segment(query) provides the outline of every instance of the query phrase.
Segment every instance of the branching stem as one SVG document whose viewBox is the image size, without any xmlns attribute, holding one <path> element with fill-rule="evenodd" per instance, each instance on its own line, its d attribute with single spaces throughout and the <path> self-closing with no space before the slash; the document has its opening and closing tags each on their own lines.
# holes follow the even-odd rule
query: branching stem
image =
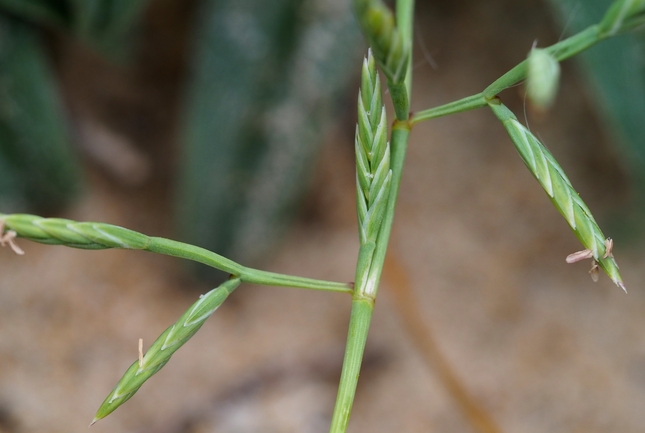
<svg viewBox="0 0 645 433">
<path fill-rule="evenodd" d="M 410 121 L 412 125 L 419 122 L 484 107 L 502 91 L 517 84 L 527 77 L 527 61 L 524 60 L 496 80 L 480 93 L 440 106 L 420 111 L 412 115 Z M 612 35 L 600 32 L 599 25 L 595 24 L 576 34 L 545 49 L 548 53 L 552 55 L 559 61 L 565 60 L 587 49 Z"/>
<path fill-rule="evenodd" d="M 150 237 L 140 233 L 109 224 L 80 222 L 53 218 L 42 218 L 34 215 L 18 214 L 8 215 L 0 213 L 0 241 L 7 243 L 17 236 L 41 243 L 87 249 L 99 249 L 120 248 L 147 251 L 190 260 L 207 265 L 232 275 L 247 283 L 347 293 L 352 294 L 353 290 L 350 284 L 320 280 L 263 271 L 243 266 L 233 261 L 206 249 L 185 243 L 158 237 Z"/>
<path fill-rule="evenodd" d="M 394 122 L 390 141 L 391 149 L 390 168 L 392 172 L 389 197 L 383 220 L 375 243 L 369 242 L 361 245 L 356 272 L 356 285 L 354 291 L 346 348 L 337 397 L 329 433 L 346 433 L 357 385 L 365 347 L 374 306 L 393 222 L 395 209 L 399 190 L 411 126 L 408 113 L 402 113 L 403 106 L 399 105 L 397 111 L 398 120 Z M 414 0 L 397 0 L 397 24 L 405 43 L 411 46 Z M 411 88 L 411 71 L 409 62 L 405 82 L 400 88 L 408 101 Z M 397 108 L 397 95 L 390 88 L 395 108 Z"/>
</svg>

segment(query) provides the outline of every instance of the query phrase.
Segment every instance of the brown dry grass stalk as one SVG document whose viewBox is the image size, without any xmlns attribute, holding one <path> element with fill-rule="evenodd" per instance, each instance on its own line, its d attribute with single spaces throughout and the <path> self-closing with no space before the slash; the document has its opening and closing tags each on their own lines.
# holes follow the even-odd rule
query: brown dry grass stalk
<svg viewBox="0 0 645 433">
<path fill-rule="evenodd" d="M 405 329 L 430 369 L 434 371 L 446 390 L 473 428 L 480 433 L 502 433 L 502 431 L 488 413 L 467 390 L 466 387 L 455 372 L 435 341 L 432 330 L 423 318 L 406 272 L 405 268 L 391 251 L 386 257 L 383 270 L 383 278 L 391 291 L 395 306 Z"/>
</svg>

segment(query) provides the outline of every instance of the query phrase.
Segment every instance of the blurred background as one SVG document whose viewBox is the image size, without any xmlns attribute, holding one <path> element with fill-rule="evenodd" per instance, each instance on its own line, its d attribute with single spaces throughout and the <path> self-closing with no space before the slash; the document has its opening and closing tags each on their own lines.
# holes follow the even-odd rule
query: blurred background
<svg viewBox="0 0 645 433">
<path fill-rule="evenodd" d="M 107 222 L 200 245 L 264 270 L 351 282 L 358 248 L 355 214 L 353 137 L 360 61 L 366 49 L 345 0 L 0 0 L 0 210 Z M 645 311 L 642 227 L 645 190 L 645 61 L 642 32 L 602 43 L 576 60 L 564 62 L 561 89 L 552 111 L 540 117 L 525 107 L 522 85 L 500 95 L 555 155 L 607 234 L 615 239 L 615 253 L 629 292 L 627 296 L 604 276 L 594 285 L 585 264 L 567 265 L 563 258 L 582 247 L 522 163 L 501 126 L 487 110 L 480 110 L 418 124 L 413 130 L 384 281 L 374 318 L 350 428 L 354 432 L 640 432 L 645 422 Z M 55 432 L 84 430 L 102 401 L 137 355 L 138 338 L 147 346 L 199 296 L 224 276 L 171 258 L 130 251 L 85 251 L 21 242 L 23 258 L 0 249 L 0 432 Z M 350 308 L 348 296 L 244 285 L 133 399 L 91 428 L 96 432 L 179 433 L 327 432 L 340 372 Z M 525 57 L 535 41 L 541 48 L 600 20 L 609 0 L 447 1 L 417 2 L 412 110 L 424 109 L 476 93 Z"/>
</svg>

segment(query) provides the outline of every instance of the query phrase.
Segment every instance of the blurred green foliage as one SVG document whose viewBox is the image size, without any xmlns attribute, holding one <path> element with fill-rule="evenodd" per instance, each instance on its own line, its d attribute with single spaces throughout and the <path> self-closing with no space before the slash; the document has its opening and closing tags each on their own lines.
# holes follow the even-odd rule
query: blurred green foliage
<svg viewBox="0 0 645 433">
<path fill-rule="evenodd" d="M 330 126 L 345 111 L 337 109 L 338 100 L 345 94 L 352 75 L 347 73 L 360 64 L 360 37 L 347 1 L 311 0 L 274 0 L 268 8 L 264 0 L 217 0 L 206 2 L 199 14 L 201 21 L 197 27 L 196 50 L 193 60 L 194 76 L 188 91 L 181 176 L 177 203 L 182 239 L 213 250 L 235 260 L 251 262 L 261 257 L 281 235 L 311 177 L 318 148 Z"/>
<path fill-rule="evenodd" d="M 33 209 L 46 210 L 57 208 L 69 202 L 81 185 L 79 164 L 72 148 L 66 113 L 44 42 L 44 31 L 54 30 L 68 33 L 109 56 L 122 56 L 129 45 L 124 43 L 148 0 L 0 0 L 0 203 L 6 211 L 16 212 Z"/>
<path fill-rule="evenodd" d="M 48 27 L 69 32 L 75 37 L 100 49 L 107 54 L 113 55 L 125 49 L 127 40 L 146 5 L 151 0 L 0 0 L 0 13 L 12 15 L 26 22 L 43 27 Z"/>
<path fill-rule="evenodd" d="M 23 211 L 31 208 L 50 209 L 66 203 L 78 187 L 78 169 L 75 157 L 70 148 L 70 139 L 66 126 L 65 117 L 52 72 L 42 49 L 37 30 L 25 23 L 15 19 L 0 15 L 0 201 L 5 209 L 12 211 Z"/>
<path fill-rule="evenodd" d="M 361 38 L 347 0 L 275 0 L 269 3 L 261 0 L 204 0 L 195 3 L 188 79 L 180 128 L 181 162 L 179 167 L 176 206 L 181 239 L 242 260 L 257 260 L 277 241 L 293 214 L 313 172 L 314 158 L 332 123 L 346 112 L 337 106 L 355 75 L 346 73 L 360 63 Z M 78 40 L 107 59 L 121 59 L 135 43 L 136 31 L 149 0 L 0 0 L 0 203 L 5 211 L 15 212 L 37 208 L 54 208 L 66 204 L 81 184 L 80 169 L 71 144 L 68 115 L 62 105 L 56 77 L 48 59 L 47 35 L 64 34 L 66 41 Z M 137 61 L 136 52 L 130 59 Z"/>
</svg>

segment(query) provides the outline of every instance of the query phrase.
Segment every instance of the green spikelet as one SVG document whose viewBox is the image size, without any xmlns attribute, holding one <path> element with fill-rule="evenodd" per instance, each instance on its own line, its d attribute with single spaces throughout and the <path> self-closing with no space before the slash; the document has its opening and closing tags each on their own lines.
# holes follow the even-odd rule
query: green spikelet
<svg viewBox="0 0 645 433">
<path fill-rule="evenodd" d="M 527 128 L 520 124 L 514 114 L 496 99 L 488 103 L 496 116 L 501 120 L 524 162 L 534 176 L 542 186 L 555 206 L 564 217 L 580 241 L 589 252 L 589 258 L 593 258 L 612 280 L 617 285 L 625 290 L 617 265 L 611 253 L 605 245 L 606 238 L 598 226 L 590 211 L 571 184 L 563 170 L 551 154 Z"/>
<path fill-rule="evenodd" d="M 396 84 L 402 83 L 405 78 L 410 50 L 395 25 L 394 16 L 388 7 L 380 0 L 354 0 L 354 8 L 359 24 L 369 43 L 380 66 L 389 82 Z"/>
<path fill-rule="evenodd" d="M 358 99 L 358 120 L 355 141 L 355 146 L 357 166 L 357 204 L 359 224 L 359 232 L 361 243 L 375 242 L 380 228 L 389 196 L 391 176 L 389 143 L 387 141 L 387 122 L 386 113 L 382 101 L 380 82 L 371 51 L 364 61 L 362 69 L 361 86 Z"/>
<path fill-rule="evenodd" d="M 167 239 L 156 237 L 150 237 L 140 233 L 114 225 L 95 222 L 79 222 L 71 220 L 54 218 L 44 218 L 37 216 L 25 214 L 0 214 L 0 229 L 13 231 L 19 237 L 43 244 L 60 245 L 83 249 L 101 249 L 116 248 L 142 250 L 188 259 L 203 263 L 231 274 L 239 275 L 242 270 L 240 265 L 222 256 L 202 248 Z"/>
<path fill-rule="evenodd" d="M 366 37 L 377 61 L 386 77 L 397 119 L 401 121 L 407 120 L 409 116 L 409 97 L 405 82 L 409 66 L 410 48 L 396 26 L 393 14 L 381 0 L 354 0 L 353 5 L 361 30 Z"/>
<path fill-rule="evenodd" d="M 240 278 L 233 278 L 204 295 L 183 314 L 177 322 L 165 330 L 151 346 L 141 361 L 137 360 L 130 366 L 116 386 L 101 405 L 97 412 L 92 424 L 108 415 L 133 396 L 143 384 L 147 380 L 157 372 L 169 361 L 170 357 L 198 331 L 206 320 L 240 284 Z"/>
<path fill-rule="evenodd" d="M 55 245 L 63 245 L 76 248 L 87 249 L 102 249 L 113 248 L 136 249 L 146 249 L 150 241 L 150 237 L 128 229 L 108 224 L 91 222 L 78 222 L 66 219 L 50 218 L 43 218 L 38 216 L 23 214 L 14 214 L 10 215 L 0 214 L 0 220 L 4 222 L 6 228 L 13 230 L 22 238 L 41 243 Z"/>
</svg>

